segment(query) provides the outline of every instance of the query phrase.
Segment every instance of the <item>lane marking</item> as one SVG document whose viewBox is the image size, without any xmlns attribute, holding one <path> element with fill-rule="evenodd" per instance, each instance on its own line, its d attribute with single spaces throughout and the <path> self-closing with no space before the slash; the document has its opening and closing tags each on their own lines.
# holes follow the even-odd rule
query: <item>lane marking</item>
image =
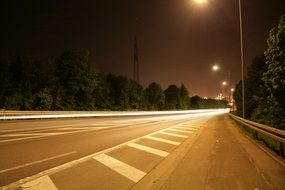
<svg viewBox="0 0 285 190">
<path fill-rule="evenodd" d="M 72 128 L 77 129 L 75 128 L 82 129 L 87 128 L 89 126 L 101 126 L 105 128 L 112 128 L 117 125 L 124 126 L 131 125 L 129 124 L 123 124 L 117 123 L 119 124 L 113 123 L 103 123 L 101 124 L 77 124 L 69 125 L 71 124 L 66 125 L 62 125 L 51 127 L 32 128 L 18 129 L 1 130 L 0 133 L 18 132 L 35 132 L 42 131 L 55 130 L 63 128 Z M 100 128 L 98 127 L 93 127 L 96 128 Z M 136 124 L 135 122 L 134 126 Z M 104 127 L 105 126 L 107 127 Z"/>
<path fill-rule="evenodd" d="M 26 183 L 20 186 L 21 188 L 21 189 L 38 190 L 58 190 L 54 183 L 53 182 L 48 175 L 44 175 L 46 176 L 43 176 L 32 181 Z"/>
<path fill-rule="evenodd" d="M 161 138 L 150 136 L 146 136 L 145 138 L 157 141 L 167 143 L 173 145 L 177 145 L 177 146 L 181 144 L 182 143 L 174 141 Z"/>
<path fill-rule="evenodd" d="M 55 156 L 50 157 L 36 161 L 24 164 L 10 168 L 6 169 L 0 171 L 0 174 L 8 172 L 14 170 L 19 169 L 30 166 L 36 164 L 37 164 L 48 161 L 62 157 L 67 156 L 73 154 L 74 154 L 78 151 L 73 151 L 71 152 L 70 152 L 62 154 Z"/>
<path fill-rule="evenodd" d="M 142 145 L 135 143 L 130 143 L 126 145 L 133 148 L 134 148 L 150 153 L 163 157 L 165 157 L 169 155 L 169 153 L 168 152 L 157 149 Z"/>
<path fill-rule="evenodd" d="M 20 133 L 18 134 L 14 134 L 0 135 L 0 137 L 10 137 L 25 136 L 50 136 L 64 134 L 62 133 Z"/>
<path fill-rule="evenodd" d="M 54 130 L 96 130 L 109 128 L 111 127 L 65 127 L 63 128 L 58 128 Z"/>
<path fill-rule="evenodd" d="M 83 130 L 78 130 L 69 132 L 55 133 L 35 133 L 37 134 L 41 134 L 37 136 L 27 137 L 19 138 L 4 140 L 0 140 L 0 143 L 6 142 L 10 142 L 23 140 L 36 138 L 40 138 L 52 136 L 56 136 L 60 135 L 71 134 L 83 132 L 93 131 L 91 130 L 81 129 Z"/>
<path fill-rule="evenodd" d="M 2 137 L 15 137 L 30 136 L 40 136 L 40 134 L 32 133 L 28 134 L 30 133 L 25 133 L 27 134 L 12 134 L 0 135 L 0 139 Z"/>
<path fill-rule="evenodd" d="M 173 131 L 187 133 L 191 133 L 189 134 L 195 133 L 193 131 L 189 131 L 177 129 L 170 128 L 166 130 L 168 130 Z"/>
<path fill-rule="evenodd" d="M 176 129 L 181 129 L 185 130 L 194 131 L 199 130 L 195 128 L 184 127 L 174 126 L 176 127 L 172 127 Z"/>
<path fill-rule="evenodd" d="M 184 138 L 188 138 L 188 136 L 184 135 L 175 134 L 162 131 L 159 131 L 158 133 L 167 135 L 172 136 Z"/>
<path fill-rule="evenodd" d="M 146 175 L 146 173 L 131 166 L 127 164 L 109 156 L 105 154 L 100 154 L 92 158 L 98 161 L 108 167 L 125 177 L 131 180 L 136 183 Z"/>
</svg>

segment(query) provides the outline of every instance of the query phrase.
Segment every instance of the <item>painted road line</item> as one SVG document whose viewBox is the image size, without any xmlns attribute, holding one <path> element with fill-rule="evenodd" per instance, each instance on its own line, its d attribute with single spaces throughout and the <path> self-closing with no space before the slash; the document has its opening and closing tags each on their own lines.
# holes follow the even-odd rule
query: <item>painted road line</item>
<svg viewBox="0 0 285 190">
<path fill-rule="evenodd" d="M 146 175 L 146 173 L 131 166 L 127 164 L 109 156 L 105 154 L 100 154 L 98 155 L 93 157 L 93 158 L 106 166 L 112 169 L 118 173 L 131 180 L 136 183 Z"/>
<path fill-rule="evenodd" d="M 188 136 L 184 135 L 180 135 L 166 132 L 163 131 L 159 131 L 158 133 L 167 135 L 172 136 L 184 138 L 188 138 Z"/>
<path fill-rule="evenodd" d="M 7 137 L 22 136 L 50 136 L 64 134 L 62 133 L 20 133 L 22 134 L 18 133 L 20 134 L 13 134 L 1 135 L 1 137 Z"/>
<path fill-rule="evenodd" d="M 135 143 L 128 143 L 130 144 L 126 144 L 130 147 L 134 148 L 150 153 L 163 157 L 165 157 L 169 155 L 169 153 L 168 152 L 157 149 L 142 145 Z"/>
<path fill-rule="evenodd" d="M 195 133 L 193 131 L 189 131 L 177 129 L 170 128 L 166 130 L 168 130 L 173 131 L 187 133 L 191 133 L 189 134 Z"/>
<path fill-rule="evenodd" d="M 17 134 L 10 134 L 0 135 L 0 137 L 16 137 L 31 136 L 42 136 L 40 134 L 34 133 L 27 133 L 19 134 L 21 133 Z"/>
<path fill-rule="evenodd" d="M 53 182 L 48 175 L 44 175 L 46 176 L 43 176 L 32 181 L 26 183 L 20 186 L 21 188 L 21 189 L 38 190 L 57 190 L 57 188 Z"/>
<path fill-rule="evenodd" d="M 174 141 L 161 138 L 150 136 L 146 136 L 145 138 L 157 141 L 170 144 L 174 145 L 178 145 L 177 146 L 181 144 L 182 143 Z"/>
<path fill-rule="evenodd" d="M 0 143 L 10 142 L 24 140 L 36 138 L 40 138 L 52 136 L 64 135 L 68 134 L 72 134 L 76 133 L 85 132 L 91 131 L 92 130 L 80 129 L 82 130 L 77 130 L 69 132 L 53 133 L 34 133 L 38 135 L 34 136 L 30 136 L 21 138 L 10 139 L 6 140 L 0 140 Z"/>
<path fill-rule="evenodd" d="M 0 171 L 0 174 L 8 172 L 14 170 L 19 169 L 30 166 L 36 164 L 37 164 L 48 161 L 62 157 L 67 156 L 73 154 L 77 153 L 75 152 L 77 151 L 74 151 L 70 152 L 59 155 L 51 157 L 50 157 L 36 161 L 24 164 L 10 168 L 6 169 Z"/>
<path fill-rule="evenodd" d="M 198 129 L 194 128 L 184 127 L 183 127 L 176 126 L 172 128 L 185 130 L 191 131 L 195 131 Z"/>
</svg>

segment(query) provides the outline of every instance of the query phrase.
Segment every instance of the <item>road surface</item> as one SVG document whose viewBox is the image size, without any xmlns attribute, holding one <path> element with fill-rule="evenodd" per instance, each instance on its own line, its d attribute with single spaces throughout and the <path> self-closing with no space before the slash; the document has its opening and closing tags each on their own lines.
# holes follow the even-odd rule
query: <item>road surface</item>
<svg viewBox="0 0 285 190">
<path fill-rule="evenodd" d="M 5 121 L 0 123 L 0 186 L 4 189 L 128 189 L 255 189 L 281 189 L 284 184 L 285 174 L 284 167 L 278 163 L 241 134 L 230 122 L 224 112 L 211 113 L 203 113 L 153 117 L 149 116 L 114 118 L 97 118 L 20 121 Z"/>
</svg>

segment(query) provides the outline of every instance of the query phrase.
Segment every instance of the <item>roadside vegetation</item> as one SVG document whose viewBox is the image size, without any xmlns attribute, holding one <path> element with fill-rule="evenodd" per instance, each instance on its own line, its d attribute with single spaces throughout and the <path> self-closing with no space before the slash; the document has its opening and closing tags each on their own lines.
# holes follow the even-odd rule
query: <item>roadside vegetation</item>
<svg viewBox="0 0 285 190">
<path fill-rule="evenodd" d="M 268 48 L 263 54 L 255 57 L 251 65 L 247 70 L 245 81 L 245 106 L 246 110 L 245 115 L 246 118 L 257 122 L 269 125 L 269 126 L 285 130 L 285 15 L 283 15 L 277 27 L 273 28 L 270 32 L 267 40 Z M 242 115 L 241 80 L 236 86 L 234 97 L 237 107 L 236 114 L 240 116 Z"/>
<path fill-rule="evenodd" d="M 153 82 L 145 88 L 134 81 L 123 76 L 115 76 L 111 74 L 104 75 L 99 72 L 90 61 L 90 54 L 88 50 L 84 49 L 68 49 L 55 59 L 44 59 L 32 56 L 10 53 L 6 54 L 2 53 L 0 63 L 0 109 L 15 110 L 112 110 L 178 110 L 206 108 L 218 108 L 227 107 L 227 102 L 223 100 L 203 99 L 197 96 L 190 97 L 188 89 L 184 85 L 178 86 L 171 84 L 164 91 L 158 83 Z"/>
</svg>

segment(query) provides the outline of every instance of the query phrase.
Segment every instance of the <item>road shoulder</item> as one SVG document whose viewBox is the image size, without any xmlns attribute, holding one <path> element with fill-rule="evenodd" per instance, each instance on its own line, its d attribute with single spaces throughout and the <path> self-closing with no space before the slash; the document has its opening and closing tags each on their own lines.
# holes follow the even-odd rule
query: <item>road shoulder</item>
<svg viewBox="0 0 285 190">
<path fill-rule="evenodd" d="M 132 189 L 196 189 L 238 189 L 242 190 L 247 189 L 255 190 L 262 189 L 282 189 L 285 185 L 285 168 L 263 151 L 256 144 L 251 141 L 237 129 L 225 114 L 214 118 L 208 121 L 206 125 L 192 138 L 188 139 L 183 145 L 154 169 L 144 178 L 137 184 Z"/>
</svg>

